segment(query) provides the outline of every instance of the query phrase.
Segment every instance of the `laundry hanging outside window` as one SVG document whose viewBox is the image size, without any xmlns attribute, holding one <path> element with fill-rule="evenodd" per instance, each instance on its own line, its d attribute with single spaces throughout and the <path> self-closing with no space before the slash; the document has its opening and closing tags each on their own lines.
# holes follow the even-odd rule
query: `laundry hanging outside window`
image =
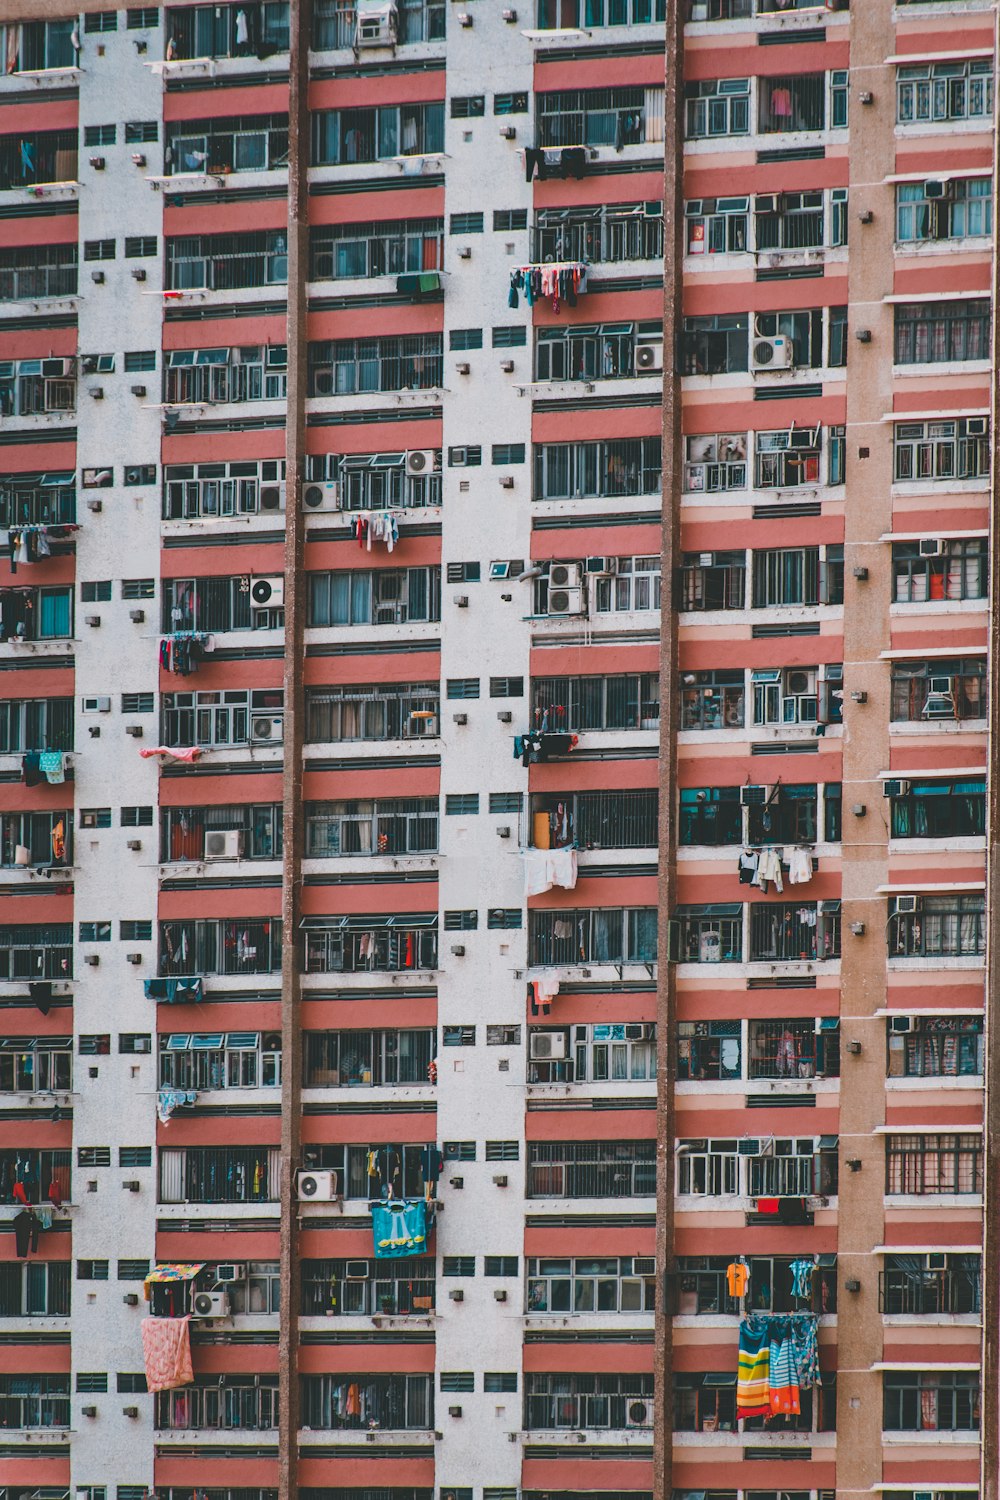
<svg viewBox="0 0 1000 1500">
<path fill-rule="evenodd" d="M 381 1259 L 410 1257 L 426 1253 L 428 1233 L 427 1205 L 424 1199 L 391 1201 L 371 1204 L 375 1258 Z"/>
</svg>

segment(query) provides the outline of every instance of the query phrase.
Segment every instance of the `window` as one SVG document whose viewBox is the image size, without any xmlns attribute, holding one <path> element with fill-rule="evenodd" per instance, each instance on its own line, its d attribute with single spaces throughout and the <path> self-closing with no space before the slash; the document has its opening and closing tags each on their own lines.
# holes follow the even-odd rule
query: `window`
<svg viewBox="0 0 1000 1500">
<path fill-rule="evenodd" d="M 188 519 L 281 512 L 284 502 L 284 462 L 277 460 L 232 461 L 226 462 L 165 466 L 162 513 L 163 519 Z M 259 393 L 270 388 L 269 382 L 276 376 L 268 375 L 264 387 L 252 386 Z M 283 371 L 279 376 L 282 384 L 285 378 Z"/>
<path fill-rule="evenodd" d="M 151 806 L 137 806 L 133 807 L 123 806 L 121 810 L 121 825 L 125 827 L 131 827 L 152 826 L 153 818 L 153 810 Z"/>
<path fill-rule="evenodd" d="M 965 1253 L 918 1253 L 885 1256 L 880 1281 L 880 1311 L 888 1314 L 926 1316 L 978 1313 L 981 1309 L 981 1255 Z"/>
<path fill-rule="evenodd" d="M 571 1314 L 653 1312 L 656 1278 L 647 1268 L 652 1257 L 606 1257 L 528 1258 L 526 1262 L 527 1281 L 525 1313 Z"/>
<path fill-rule="evenodd" d="M 447 564 L 446 580 L 449 584 L 456 583 L 472 583 L 481 581 L 481 566 L 479 562 L 453 562 Z M 449 690 L 448 697 L 453 696 Z M 473 679 L 466 679 L 470 681 L 478 681 Z"/>
<path fill-rule="evenodd" d="M 983 1020 L 979 1015 L 890 1017 L 888 1033 L 888 1077 L 953 1077 L 982 1075 L 984 1065 L 983 1042 Z M 902 1026 L 902 1031 L 895 1030 L 897 1025 Z"/>
<path fill-rule="evenodd" d="M 896 542 L 892 548 L 894 587 L 894 602 L 899 603 L 922 603 L 985 598 L 988 586 L 986 569 L 987 545 L 985 538 L 954 540 L 930 540 L 926 542 Z"/>
<path fill-rule="evenodd" d="M 931 780 L 910 780 L 902 782 L 903 792 L 891 798 L 891 834 L 893 838 L 931 838 L 980 837 L 985 833 L 986 783 L 982 777 L 965 778 L 943 778 Z"/>
<path fill-rule="evenodd" d="M 82 1167 L 107 1167 L 111 1165 L 110 1147 L 78 1147 L 77 1152 L 77 1164 Z"/>
<path fill-rule="evenodd" d="M 141 7 L 130 7 L 127 11 L 127 30 L 155 28 L 159 23 L 159 12 L 157 6 L 143 6 Z"/>
<path fill-rule="evenodd" d="M 520 814 L 523 803 L 523 795 L 518 792 L 513 793 L 491 792 L 489 796 L 488 808 L 490 813 L 503 814 Z"/>
<path fill-rule="evenodd" d="M 69 1091 L 73 1085 L 72 1038 L 16 1036 L 0 1040 L 0 1093 L 36 1093 Z"/>
<path fill-rule="evenodd" d="M 281 1086 L 281 1037 L 278 1033 L 232 1032 L 203 1034 L 161 1034 L 159 1038 L 158 1078 L 159 1087 L 201 1090 Z M 311 1081 L 327 1083 L 338 1070 L 317 1069 L 315 1079 L 310 1068 L 306 1072 Z M 309 1033 L 321 1043 L 330 1035 L 335 1044 L 338 1033 Z M 359 1049 L 358 1067 L 350 1075 L 357 1083 L 362 1081 Z M 320 1058 L 328 1058 L 332 1049 L 327 1049 Z M 311 1048 L 310 1058 L 322 1049 Z M 340 1061 L 333 1045 L 334 1062 Z M 349 1070 L 345 1057 L 344 1074 Z M 362 1041 L 366 1033 L 357 1033 Z"/>
<path fill-rule="evenodd" d="M 75 129 L 55 130 L 38 129 L 0 136 L 0 189 L 7 190 L 41 184 L 76 180 L 78 171 L 78 137 Z"/>
<path fill-rule="evenodd" d="M 478 929 L 478 911 L 474 909 L 453 909 L 444 911 L 443 918 L 444 931 L 469 931 Z"/>
<path fill-rule="evenodd" d="M 309 344 L 310 370 L 309 395 L 324 396 L 410 390 L 428 390 L 441 386 L 443 374 L 442 337 L 440 333 L 419 334 L 330 341 Z"/>
<path fill-rule="evenodd" d="M 937 896 L 917 896 L 915 910 L 901 910 L 899 898 L 889 898 L 889 958 L 937 956 L 952 957 L 967 955 L 982 955 L 985 951 L 985 899 L 982 894 L 952 894 Z"/>
<path fill-rule="evenodd" d="M 156 350 L 134 351 L 124 353 L 124 372 L 129 373 L 135 373 L 153 371 L 156 367 Z"/>
<path fill-rule="evenodd" d="M 52 749 L 71 750 L 73 746 L 74 704 L 72 698 L 31 699 L 25 700 L 10 698 L 0 701 L 0 754 L 15 754 L 34 749 Z"/>
<path fill-rule="evenodd" d="M 271 1431 L 277 1427 L 278 1377 L 266 1375 L 225 1375 L 208 1378 L 202 1377 L 185 1387 L 183 1401 L 177 1388 L 155 1392 L 153 1403 L 154 1425 L 157 1430 L 189 1430 L 226 1429 L 235 1425 L 244 1431 Z M 309 1425 L 320 1425 L 314 1421 Z"/>
<path fill-rule="evenodd" d="M 309 574 L 309 611 L 307 623 L 311 626 L 393 625 L 413 621 L 435 621 L 440 619 L 440 566 L 367 571 L 317 572 Z"/>
<path fill-rule="evenodd" d="M 287 387 L 287 350 L 285 345 L 253 346 L 230 348 L 168 350 L 165 355 L 164 400 L 167 404 L 226 403 L 241 404 L 252 400 L 284 400 Z"/>
<path fill-rule="evenodd" d="M 84 147 L 92 147 L 111 146 L 116 144 L 116 125 L 112 124 L 92 125 L 84 127 Z"/>
<path fill-rule="evenodd" d="M 684 372 L 690 375 L 713 375 L 747 371 L 749 364 L 749 315 L 745 313 L 722 313 L 697 317 L 687 317 L 684 321 Z M 760 313 L 758 320 L 766 316 Z"/>
<path fill-rule="evenodd" d="M 158 122 L 154 120 L 126 122 L 124 128 L 124 138 L 126 144 L 155 143 L 159 138 Z"/>
<path fill-rule="evenodd" d="M 659 723 L 659 681 L 656 673 L 608 676 L 535 678 L 532 683 L 532 714 L 549 715 L 546 726 L 576 732 L 586 729 L 631 730 L 657 730 Z M 741 689 L 743 677 L 738 673 Z"/>
<path fill-rule="evenodd" d="M 88 1394 L 106 1393 L 108 1389 L 108 1378 L 107 1373 L 89 1372 L 78 1372 L 76 1376 L 76 1387 L 77 1393 Z"/>
<path fill-rule="evenodd" d="M 438 798 L 392 798 L 305 804 L 307 855 L 321 857 L 358 854 L 385 855 L 426 853 L 436 850 L 438 841 Z M 259 841 L 254 839 L 254 848 L 259 848 Z M 274 812 L 280 815 L 280 809 L 275 807 Z"/>
<path fill-rule="evenodd" d="M 563 1057 L 543 1060 L 529 1055 L 533 1049 L 529 1046 L 528 1081 L 532 1083 L 620 1082 L 656 1079 L 656 1031 L 655 1022 L 578 1024 L 565 1028 L 529 1028 L 529 1040 L 540 1035 L 564 1037 Z"/>
<path fill-rule="evenodd" d="M 889 1135 L 886 1140 L 886 1192 L 890 1194 L 931 1195 L 962 1195 L 979 1193 L 982 1189 L 982 1139 L 976 1134 L 919 1134 Z"/>
<path fill-rule="evenodd" d="M 67 1262 L 47 1262 L 34 1259 L 27 1263 L 6 1263 L 0 1273 L 0 1318 L 69 1316 L 71 1308 L 71 1264 Z"/>
<path fill-rule="evenodd" d="M 521 1025 L 514 1024 L 512 1025 L 488 1025 L 486 1032 L 486 1046 L 521 1046 Z"/>
<path fill-rule="evenodd" d="M 986 418 L 967 418 L 963 419 L 914 423 L 898 422 L 894 428 L 895 479 L 900 481 L 952 479 L 960 480 L 987 476 L 989 472 L 989 445 L 988 422 Z"/>
<path fill-rule="evenodd" d="M 484 217 L 483 212 L 451 213 L 449 224 L 449 231 L 451 235 L 464 234 L 479 234 L 484 232 Z"/>
<path fill-rule="evenodd" d="M 515 210 L 494 210 L 493 217 L 493 232 L 513 232 L 527 229 L 527 209 L 517 209 Z"/>
<path fill-rule="evenodd" d="M 743 823 L 739 787 L 693 787 L 680 789 L 680 809 L 679 842 L 682 846 L 695 845 L 715 846 L 741 843 Z"/>
<path fill-rule="evenodd" d="M 904 125 L 963 120 L 990 121 L 993 109 L 993 84 L 992 69 L 988 58 L 897 67 L 897 122 Z"/>
<path fill-rule="evenodd" d="M 96 33 L 113 32 L 117 30 L 118 17 L 116 11 L 100 11 L 86 14 L 84 18 L 84 27 L 85 33 Z"/>
<path fill-rule="evenodd" d="M 648 200 L 642 203 L 598 205 L 553 209 L 541 209 L 536 212 L 532 254 L 537 263 L 552 260 L 584 261 L 590 265 L 645 260 L 662 261 L 663 247 L 662 203 L 658 200 Z"/>
<path fill-rule="evenodd" d="M 681 609 L 691 611 L 733 609 L 743 609 L 745 605 L 746 554 L 742 551 L 734 552 L 698 553 L 683 554 L 681 573 Z"/>
<path fill-rule="evenodd" d="M 485 1255 L 483 1262 L 483 1275 L 490 1277 L 516 1277 L 519 1273 L 519 1257 L 515 1255 Z"/>
<path fill-rule="evenodd" d="M 497 116 L 526 113 L 528 109 L 528 92 L 515 92 L 513 93 L 495 93 L 493 97 L 493 113 Z"/>
<path fill-rule="evenodd" d="M 442 1274 L 446 1277 L 473 1277 L 475 1273 L 475 1256 L 455 1256 L 442 1256 Z"/>
<path fill-rule="evenodd" d="M 536 445 L 534 452 L 534 499 L 540 500 L 650 495 L 660 494 L 662 479 L 661 439 L 650 438 Z"/>
<path fill-rule="evenodd" d="M 156 464 L 144 464 L 142 465 L 129 465 L 124 468 L 124 483 L 129 486 L 145 486 L 155 484 L 156 480 Z"/>
<path fill-rule="evenodd" d="M 475 1378 L 473 1372 L 451 1372 L 441 1371 L 439 1377 L 439 1387 L 442 1392 L 453 1393 L 462 1393 L 475 1391 Z"/>
<path fill-rule="evenodd" d="M 467 700 L 478 699 L 480 695 L 480 684 L 479 679 L 448 679 L 446 685 L 446 695 L 449 700 Z"/>
<path fill-rule="evenodd" d="M 420 1029 L 348 1030 L 304 1033 L 304 1084 L 309 1087 L 376 1087 L 388 1084 L 429 1085 L 428 1069 L 436 1051 L 436 1034 L 433 1028 Z"/>
<path fill-rule="evenodd" d="M 437 967 L 437 915 L 401 913 L 397 916 L 372 916 L 361 914 L 344 917 L 324 917 L 306 918 L 304 924 L 304 972 L 400 972 L 408 970 L 431 970 Z"/>
<path fill-rule="evenodd" d="M 314 280 L 349 279 L 443 270 L 443 219 L 411 219 L 348 224 L 313 226 L 310 236 L 311 275 Z"/>
<path fill-rule="evenodd" d="M 495 698 L 511 698 L 524 696 L 524 677 L 490 677 L 490 697 Z"/>
<path fill-rule="evenodd" d="M 84 241 L 84 261 L 93 261 L 108 260 L 115 258 L 116 250 L 116 241 L 112 239 Z"/>
<path fill-rule="evenodd" d="M 913 183 L 898 183 L 896 189 L 896 239 L 900 244 L 989 236 L 992 231 L 992 186 L 990 178 L 951 178 L 943 181 L 939 179 Z"/>
<path fill-rule="evenodd" d="M 641 1425 L 652 1427 L 653 1374 L 543 1374 L 526 1372 L 524 1386 L 524 1426 L 526 1430 L 543 1431 L 567 1429 L 615 1430 Z"/>
<path fill-rule="evenodd" d="M 751 674 L 754 725 L 779 724 L 791 725 L 841 722 L 843 665 L 828 663 L 821 667 L 797 667 L 753 670 Z"/>
<path fill-rule="evenodd" d="M 483 346 L 483 329 L 452 329 L 449 336 L 450 341 L 449 346 L 452 351 L 480 350 Z"/>
<path fill-rule="evenodd" d="M 759 550 L 753 552 L 753 608 L 768 608 L 792 605 L 842 604 L 844 576 L 843 546 L 830 544 L 823 548 L 815 547 Z"/>
<path fill-rule="evenodd" d="M 108 1281 L 109 1264 L 107 1260 L 85 1260 L 77 1260 L 77 1279 L 83 1280 Z"/>
<path fill-rule="evenodd" d="M 980 1429 L 980 1378 L 979 1371 L 929 1373 L 885 1371 L 884 1375 L 883 1426 L 886 1431 L 970 1431 Z"/>
<path fill-rule="evenodd" d="M 452 118 L 465 118 L 482 117 L 485 113 L 485 96 L 467 96 L 465 97 L 452 97 L 450 110 Z"/>
<path fill-rule="evenodd" d="M 514 1141 L 485 1141 L 485 1149 L 484 1160 L 488 1162 L 507 1161 L 519 1161 L 519 1141 Z"/>
<path fill-rule="evenodd" d="M 203 175 L 209 167 L 216 172 L 247 172 L 279 169 L 287 165 L 288 143 L 288 114 L 218 117 L 167 122 L 165 173 L 179 175 Z"/>
<path fill-rule="evenodd" d="M 611 576 L 596 576 L 592 581 L 592 608 L 598 613 L 608 613 L 656 611 L 660 609 L 661 560 L 659 555 L 644 557 L 620 557 L 615 559 L 615 573 Z"/>
<path fill-rule="evenodd" d="M 750 81 L 745 78 L 710 80 L 685 85 L 686 113 L 686 138 L 692 140 L 750 134 Z"/>
<path fill-rule="evenodd" d="M 476 1046 L 476 1026 L 447 1025 L 442 1028 L 442 1045 L 447 1046 Z"/>
<path fill-rule="evenodd" d="M 470 816 L 477 815 L 479 811 L 479 793 L 461 794 L 448 793 L 445 798 L 445 815 L 450 816 Z"/>
<path fill-rule="evenodd" d="M 76 295 L 77 289 L 77 244 L 28 246 L 0 249 L 0 302 Z"/>
<path fill-rule="evenodd" d="M 121 1033 L 119 1037 L 119 1054 L 136 1055 L 148 1054 L 151 1050 L 151 1033 Z"/>
<path fill-rule="evenodd" d="M 81 1034 L 78 1041 L 78 1051 L 81 1056 L 109 1055 L 111 1050 L 110 1042 L 111 1042 L 110 1034 Z"/>
<path fill-rule="evenodd" d="M 124 920 L 119 923 L 120 931 L 119 935 L 121 941 L 149 941 L 152 937 L 152 920 Z"/>
<path fill-rule="evenodd" d="M 744 674 L 741 669 L 721 669 L 714 671 L 700 671 L 685 674 L 681 691 L 681 728 L 685 730 L 706 730 L 742 727 L 745 719 L 745 689 Z"/>
<path fill-rule="evenodd" d="M 663 141 L 664 136 L 663 124 L 664 92 L 663 87 L 622 87 L 538 93 L 536 97 L 536 145 L 541 148 L 611 146 L 623 146 Z"/>
<path fill-rule="evenodd" d="M 170 238 L 166 242 L 166 284 L 169 289 L 193 289 L 230 290 L 286 284 L 288 279 L 287 238 L 284 230 L 262 230 L 235 234 L 197 235 Z M 152 249 L 130 251 L 127 239 L 126 254 L 155 254 L 155 241 L 131 242 L 152 244 Z"/>
<path fill-rule="evenodd" d="M 652 344 L 661 341 L 660 324 L 638 325 L 639 337 L 633 323 L 575 324 L 536 329 L 535 376 L 536 381 L 594 380 L 631 377 L 637 373 L 634 367 L 635 348 L 638 343 Z"/>
<path fill-rule="evenodd" d="M 579 26 L 595 27 L 636 25 L 653 22 L 663 22 L 665 18 L 666 0 L 586 0 L 585 6 L 578 0 L 537 0 L 536 25 L 541 30 L 572 28 Z"/>
<path fill-rule="evenodd" d="M 504 465 L 521 464 L 525 462 L 526 454 L 526 445 L 518 443 L 492 444 L 491 460 L 494 465 Z M 497 341 L 497 334 L 506 331 L 494 329 L 494 347 L 498 346 Z M 517 341 L 524 343 L 523 338 Z M 518 330 L 520 334 L 526 330 Z"/>
<path fill-rule="evenodd" d="M 519 907 L 512 909 L 489 909 L 488 914 L 487 927 L 491 930 L 520 930 L 522 926 L 522 911 Z"/>
<path fill-rule="evenodd" d="M 897 304 L 895 308 L 895 346 L 894 359 L 897 364 L 922 364 L 983 360 L 989 358 L 990 304 L 986 297 L 928 303 Z"/>
<path fill-rule="evenodd" d="M 117 1372 L 116 1385 L 118 1394 L 145 1394 L 148 1389 L 145 1374 L 141 1373 L 133 1373 Z"/>
<path fill-rule="evenodd" d="M 112 934 L 112 925 L 110 921 L 79 922 L 79 942 L 110 942 Z"/>
<path fill-rule="evenodd" d="M 84 582 L 80 584 L 81 602 L 88 603 L 110 601 L 112 594 L 112 581 L 108 580 Z"/>
<path fill-rule="evenodd" d="M 892 721 L 930 722 L 985 718 L 987 710 L 986 662 L 982 657 L 942 658 L 921 662 L 892 662 Z"/>
<path fill-rule="evenodd" d="M 840 900 L 830 900 L 798 906 L 787 903 L 767 904 L 759 902 L 750 904 L 750 960 L 767 962 L 800 960 L 819 961 L 840 957 Z"/>
<path fill-rule="evenodd" d="M 619 908 L 567 910 L 534 910 L 529 912 L 529 962 L 545 966 L 577 965 L 582 963 L 615 964 L 629 963 L 648 964 L 656 960 L 656 908 Z"/>
<path fill-rule="evenodd" d="M 274 1202 L 278 1197 L 279 1151 L 273 1147 L 228 1146 L 218 1147 L 159 1148 L 159 1202 L 164 1203 L 199 1203 Z"/>
<path fill-rule="evenodd" d="M 281 922 L 277 919 L 248 919 L 238 918 L 186 920 L 160 923 L 160 950 L 159 971 L 161 975 L 261 974 L 281 971 Z"/>
<path fill-rule="evenodd" d="M 438 733 L 439 689 L 437 684 L 379 684 L 335 687 L 306 690 L 307 739 L 310 743 L 325 742 L 345 742 L 430 737 Z"/>
<path fill-rule="evenodd" d="M 137 1168 L 148 1167 L 152 1165 L 152 1148 L 148 1146 L 135 1146 L 131 1147 L 120 1147 L 118 1154 L 118 1166 L 124 1168 Z"/>
<path fill-rule="evenodd" d="M 516 1393 L 518 1386 L 518 1377 L 516 1372 L 484 1372 L 483 1379 L 483 1387 L 484 1393 Z"/>
<path fill-rule="evenodd" d="M 433 102 L 313 112 L 313 166 L 325 166 L 372 162 L 399 156 L 442 154 L 444 147 L 444 102 Z"/>
</svg>

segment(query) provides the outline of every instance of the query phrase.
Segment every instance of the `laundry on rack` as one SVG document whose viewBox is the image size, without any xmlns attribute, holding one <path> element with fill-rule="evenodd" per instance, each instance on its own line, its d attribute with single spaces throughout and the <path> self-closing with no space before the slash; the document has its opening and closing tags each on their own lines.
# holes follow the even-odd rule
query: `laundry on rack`
<svg viewBox="0 0 1000 1500">
<path fill-rule="evenodd" d="M 744 849 L 740 855 L 738 863 L 739 884 L 753 884 L 757 873 L 759 861 L 759 851 Z"/>
<path fill-rule="evenodd" d="M 31 564 L 51 555 L 51 541 L 64 539 L 79 529 L 77 524 L 37 524 L 17 525 L 0 534 L 4 539 L 0 547 L 5 547 L 8 553 L 11 573 L 16 575 L 18 564 Z"/>
<path fill-rule="evenodd" d="M 374 1254 L 377 1259 L 407 1257 L 426 1253 L 427 1243 L 426 1201 L 422 1198 L 412 1200 L 397 1200 L 387 1204 L 373 1203 L 371 1207 L 373 1231 Z"/>
<path fill-rule="evenodd" d="M 767 846 L 761 850 L 758 861 L 757 871 L 750 883 L 759 888 L 762 892 L 766 892 L 768 881 L 772 881 L 777 892 L 782 894 L 783 884 L 780 855 L 778 849 L 772 846 Z"/>
<path fill-rule="evenodd" d="M 214 638 L 208 633 L 197 631 L 178 631 L 164 637 L 160 644 L 160 664 L 162 669 L 180 676 L 191 675 L 204 655 L 209 654 L 215 650 Z"/>
<path fill-rule="evenodd" d="M 65 757 L 62 751 L 54 750 L 40 751 L 39 760 L 39 768 L 48 783 L 53 785 L 62 784 L 65 780 Z"/>
<path fill-rule="evenodd" d="M 399 526 L 397 516 L 387 511 L 377 511 L 372 513 L 368 529 L 368 550 L 371 550 L 372 541 L 384 542 L 390 554 L 399 540 Z"/>
<path fill-rule="evenodd" d="M 740 1324 L 737 1384 L 737 1418 L 799 1414 L 801 1409 L 800 1392 L 820 1384 L 816 1315 L 810 1312 L 766 1316 L 757 1314 L 747 1315 Z"/>
<path fill-rule="evenodd" d="M 150 1392 L 173 1389 L 193 1382 L 194 1376 L 191 1355 L 189 1326 L 190 1318 L 186 1316 L 177 1318 L 161 1318 L 149 1317 L 142 1320 L 141 1331 L 147 1388 Z"/>
<path fill-rule="evenodd" d="M 196 1091 L 190 1090 L 160 1089 L 157 1095 L 157 1115 L 160 1123 L 166 1125 L 177 1108 L 186 1105 L 192 1105 L 197 1102 L 198 1095 Z"/>
<path fill-rule="evenodd" d="M 811 1259 L 800 1258 L 791 1262 L 789 1268 L 792 1278 L 792 1295 L 798 1298 L 805 1299 L 811 1298 L 813 1277 L 816 1267 L 815 1261 Z"/>
<path fill-rule="evenodd" d="M 203 979 L 199 976 L 186 976 L 182 977 L 145 979 L 144 984 L 144 997 L 170 1004 L 180 1004 L 197 1003 L 203 998 Z"/>
<path fill-rule="evenodd" d="M 521 265 L 510 270 L 509 281 L 508 307 L 516 308 L 519 304 L 519 293 L 524 292 L 526 304 L 530 307 L 543 298 L 551 299 L 554 312 L 558 312 L 562 300 L 572 307 L 576 305 L 577 297 L 587 290 L 587 266 L 581 261 Z"/>
<path fill-rule="evenodd" d="M 514 737 L 513 757 L 521 760 L 523 765 L 527 766 L 533 762 L 544 763 L 551 756 L 559 756 L 571 753 L 578 743 L 578 736 L 574 734 L 535 730 L 523 735 Z"/>
<path fill-rule="evenodd" d="M 560 979 L 558 971 L 550 969 L 546 970 L 541 969 L 528 972 L 527 979 L 529 1009 L 533 1017 L 550 1015 L 552 1001 L 559 991 Z M 571 924 L 567 922 L 566 926 L 571 931 Z"/>
<path fill-rule="evenodd" d="M 525 864 L 525 894 L 529 896 L 540 894 L 557 886 L 566 889 L 574 889 L 577 882 L 577 851 L 572 848 L 530 849 L 523 852 Z"/>
<path fill-rule="evenodd" d="M 807 883 L 811 880 L 813 872 L 811 855 L 804 847 L 794 847 L 788 855 L 788 879 L 789 885 Z"/>
<path fill-rule="evenodd" d="M 201 747 L 183 747 L 179 748 L 162 746 L 140 748 L 139 753 L 142 758 L 149 758 L 155 755 L 165 755 L 175 760 L 185 762 L 190 764 L 196 761 L 202 753 Z"/>
<path fill-rule="evenodd" d="M 46 779 L 41 767 L 41 752 L 31 751 L 25 754 L 22 759 L 22 780 L 25 785 L 31 787 L 42 784 Z"/>
</svg>

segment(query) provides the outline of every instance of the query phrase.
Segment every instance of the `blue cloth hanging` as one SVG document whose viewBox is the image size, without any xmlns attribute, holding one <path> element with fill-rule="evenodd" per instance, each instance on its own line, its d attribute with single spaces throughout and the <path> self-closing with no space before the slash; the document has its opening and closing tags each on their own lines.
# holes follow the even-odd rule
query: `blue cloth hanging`
<svg viewBox="0 0 1000 1500">
<path fill-rule="evenodd" d="M 373 1228 L 374 1254 L 376 1258 L 402 1258 L 427 1253 L 427 1218 L 425 1201 L 420 1199 L 412 1201 L 401 1200 L 384 1203 L 373 1203 L 371 1207 Z"/>
</svg>

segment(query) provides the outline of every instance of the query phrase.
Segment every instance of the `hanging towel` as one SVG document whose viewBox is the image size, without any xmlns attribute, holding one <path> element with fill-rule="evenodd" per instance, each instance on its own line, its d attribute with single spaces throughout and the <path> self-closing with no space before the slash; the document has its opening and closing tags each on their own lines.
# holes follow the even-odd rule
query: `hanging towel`
<svg viewBox="0 0 1000 1500">
<path fill-rule="evenodd" d="M 740 1324 L 737 1384 L 737 1419 L 760 1415 L 770 1415 L 769 1392 L 770 1327 L 769 1320 L 747 1317 Z"/>
<path fill-rule="evenodd" d="M 797 1316 L 791 1320 L 792 1344 L 796 1368 L 797 1382 L 801 1389 L 810 1389 L 821 1384 L 817 1337 L 817 1317 L 811 1314 L 804 1316 Z"/>
<path fill-rule="evenodd" d="M 800 1413 L 800 1403 L 796 1361 L 794 1355 L 791 1334 L 786 1325 L 777 1336 L 772 1336 L 769 1348 L 769 1402 L 771 1415 L 796 1415 Z"/>
<path fill-rule="evenodd" d="M 788 880 L 790 885 L 808 883 L 812 877 L 812 859 L 808 852 L 801 848 L 793 848 L 790 853 L 788 861 L 789 867 Z"/>
<path fill-rule="evenodd" d="M 41 751 L 39 758 L 39 768 L 49 784 L 62 784 L 65 780 L 65 764 L 63 751 Z"/>
<path fill-rule="evenodd" d="M 149 1318 L 142 1319 L 141 1330 L 147 1387 L 150 1392 L 177 1388 L 192 1382 L 194 1377 L 190 1349 L 189 1318 Z"/>
<path fill-rule="evenodd" d="M 372 1203 L 372 1218 L 375 1258 L 401 1258 L 425 1253 L 427 1246 L 426 1201 L 422 1198 L 413 1201 L 395 1200 L 390 1204 Z"/>
</svg>

